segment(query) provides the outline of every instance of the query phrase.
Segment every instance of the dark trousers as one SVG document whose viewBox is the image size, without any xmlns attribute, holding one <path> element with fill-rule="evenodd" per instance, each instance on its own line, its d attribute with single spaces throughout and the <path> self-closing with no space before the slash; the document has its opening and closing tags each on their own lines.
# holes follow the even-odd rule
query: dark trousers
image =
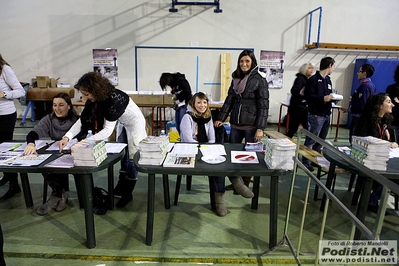
<svg viewBox="0 0 399 266">
<path fill-rule="evenodd" d="M 301 124 L 304 129 L 308 130 L 308 111 L 306 108 L 300 107 L 291 107 L 290 105 L 289 112 L 290 118 L 289 123 L 288 130 L 286 134 L 289 138 L 292 138 L 297 131 L 300 124 Z"/>
<path fill-rule="evenodd" d="M 16 111 L 12 114 L 6 115 L 0 115 L 0 143 L 13 140 L 13 136 L 17 115 Z M 10 182 L 10 184 L 17 184 L 18 182 L 18 178 L 17 180 L 18 174 L 16 173 L 4 173 L 4 177 L 9 178 Z"/>
<path fill-rule="evenodd" d="M 64 189 L 65 186 L 67 186 L 68 178 L 68 174 L 43 174 L 45 180 L 47 184 L 51 187 L 53 191 L 52 194 L 57 197 L 61 198 L 62 197 L 62 193 Z"/>
</svg>

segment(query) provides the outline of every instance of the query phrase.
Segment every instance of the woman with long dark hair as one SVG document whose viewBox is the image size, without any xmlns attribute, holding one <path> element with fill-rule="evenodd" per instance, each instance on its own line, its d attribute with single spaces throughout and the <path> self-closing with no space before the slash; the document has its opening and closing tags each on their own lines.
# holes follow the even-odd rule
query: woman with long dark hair
<svg viewBox="0 0 399 266">
<path fill-rule="evenodd" d="M 10 65 L 4 60 L 0 53 L 0 126 L 0 143 L 3 142 L 13 140 L 13 136 L 17 115 L 16 109 L 14 104 L 14 100 L 21 97 L 25 95 L 25 92 L 23 88 Z M 21 189 L 18 183 L 18 173 L 4 173 L 3 177 L 0 181 L 0 186 L 4 186 L 8 181 L 10 184 L 8 191 L 0 198 L 2 200 L 6 200 L 10 198 L 15 196 L 15 194 L 21 192 Z"/>
</svg>

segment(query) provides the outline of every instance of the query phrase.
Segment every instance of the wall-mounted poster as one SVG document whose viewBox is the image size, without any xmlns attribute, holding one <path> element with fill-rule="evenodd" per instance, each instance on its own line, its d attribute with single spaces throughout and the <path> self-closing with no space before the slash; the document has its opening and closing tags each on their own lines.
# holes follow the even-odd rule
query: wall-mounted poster
<svg viewBox="0 0 399 266">
<path fill-rule="evenodd" d="M 117 86 L 118 84 L 118 60 L 117 49 L 112 49 L 109 48 L 105 49 L 93 49 L 93 70 L 101 73 L 104 77 L 108 78 L 112 85 Z"/>
<path fill-rule="evenodd" d="M 277 51 L 271 51 L 261 50 L 260 57 L 260 71 L 265 72 L 266 74 L 266 78 L 268 82 L 269 88 L 274 89 L 281 89 L 283 85 L 283 78 L 284 66 L 285 52 Z"/>
</svg>

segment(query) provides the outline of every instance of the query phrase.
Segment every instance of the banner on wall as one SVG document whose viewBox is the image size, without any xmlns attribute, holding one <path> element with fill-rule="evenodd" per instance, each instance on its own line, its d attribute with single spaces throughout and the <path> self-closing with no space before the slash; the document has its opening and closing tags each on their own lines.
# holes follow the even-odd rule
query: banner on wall
<svg viewBox="0 0 399 266">
<path fill-rule="evenodd" d="M 268 82 L 269 88 L 274 89 L 281 89 L 283 85 L 284 62 L 285 56 L 285 52 L 279 51 L 271 51 L 261 50 L 260 55 L 260 61 L 259 65 L 262 72 L 266 73 L 266 78 Z"/>
<path fill-rule="evenodd" d="M 110 81 L 112 85 L 117 86 L 118 84 L 118 58 L 117 49 L 112 49 L 108 48 L 106 49 L 93 49 L 93 70 L 100 73 Z"/>
</svg>

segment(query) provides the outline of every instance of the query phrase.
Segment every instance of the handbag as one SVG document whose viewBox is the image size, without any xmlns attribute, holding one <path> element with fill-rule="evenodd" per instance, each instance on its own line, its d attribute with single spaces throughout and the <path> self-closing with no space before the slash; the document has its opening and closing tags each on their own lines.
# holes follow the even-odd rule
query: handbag
<svg viewBox="0 0 399 266">
<path fill-rule="evenodd" d="M 98 187 L 94 187 L 93 192 L 93 211 L 95 214 L 102 215 L 106 214 L 107 210 L 110 209 L 111 209 L 111 202 L 109 198 L 108 192 L 102 188 Z"/>
</svg>

